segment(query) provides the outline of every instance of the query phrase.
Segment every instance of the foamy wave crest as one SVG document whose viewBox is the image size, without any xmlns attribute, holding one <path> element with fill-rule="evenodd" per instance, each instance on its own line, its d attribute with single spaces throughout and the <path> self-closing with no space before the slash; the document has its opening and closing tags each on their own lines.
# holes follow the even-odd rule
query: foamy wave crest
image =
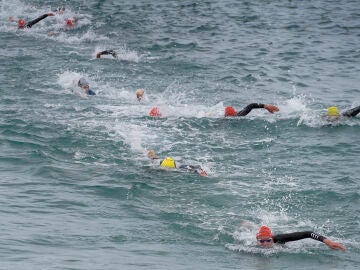
<svg viewBox="0 0 360 270">
<path fill-rule="evenodd" d="M 132 62 L 136 62 L 137 63 L 142 59 L 142 55 L 135 51 L 133 51 L 129 49 L 125 46 L 121 48 L 120 48 L 118 52 L 118 59 L 121 60 Z"/>
<path fill-rule="evenodd" d="M 77 44 L 85 42 L 91 42 L 107 40 L 109 39 L 106 36 L 98 35 L 91 30 L 89 30 L 84 33 L 80 34 L 74 34 L 70 31 L 57 32 L 49 34 L 49 38 L 65 43 L 73 44 Z"/>
<path fill-rule="evenodd" d="M 68 71 L 66 71 L 58 75 L 58 79 L 57 83 L 63 88 L 66 93 L 67 90 L 67 92 L 75 94 L 83 98 L 87 98 L 87 96 L 84 92 L 77 84 L 79 79 L 83 77 L 87 80 L 89 84 L 91 89 L 97 91 L 98 86 L 97 86 L 96 82 L 92 81 L 87 74 L 77 73 L 79 72 Z"/>
<path fill-rule="evenodd" d="M 292 97 L 288 100 L 287 100 L 281 104 L 279 104 L 280 112 L 279 111 L 280 118 L 284 118 L 287 119 L 292 118 L 296 118 L 300 115 L 301 115 L 310 111 L 307 107 L 307 102 L 308 104 L 307 97 L 304 95 L 300 95 Z"/>
<path fill-rule="evenodd" d="M 114 50 L 117 54 L 117 56 L 116 60 L 132 62 L 139 63 L 143 57 L 139 52 L 128 49 L 125 45 L 117 49 L 115 49 L 111 46 L 108 46 L 102 45 L 96 47 L 94 52 L 93 55 L 95 59 L 97 53 L 105 50 L 110 49 Z M 112 55 L 102 55 L 101 58 L 103 58 L 114 59 Z"/>
</svg>

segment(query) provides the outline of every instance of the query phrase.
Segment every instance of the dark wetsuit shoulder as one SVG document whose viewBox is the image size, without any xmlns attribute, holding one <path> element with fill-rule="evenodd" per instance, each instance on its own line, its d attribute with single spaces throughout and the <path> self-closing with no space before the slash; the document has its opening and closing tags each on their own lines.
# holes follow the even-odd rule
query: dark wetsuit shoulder
<svg viewBox="0 0 360 270">
<path fill-rule="evenodd" d="M 349 117 L 353 117 L 357 115 L 358 113 L 359 115 L 360 110 L 360 106 L 353 108 L 342 113 L 343 116 Z"/>
<path fill-rule="evenodd" d="M 90 90 L 88 91 L 88 95 L 96 95 L 96 93 L 94 91 Z"/>
<path fill-rule="evenodd" d="M 287 242 L 301 240 L 301 239 L 310 238 L 323 242 L 323 241 L 325 238 L 325 237 L 311 231 L 304 231 L 302 232 L 297 232 L 284 234 L 280 234 L 273 236 L 274 243 L 276 243 L 283 244 Z"/>
<path fill-rule="evenodd" d="M 30 28 L 35 24 L 44 19 L 49 16 L 47 15 L 49 14 L 45 14 L 31 21 L 26 24 L 26 27 Z"/>
<path fill-rule="evenodd" d="M 252 103 L 248 105 L 236 114 L 239 116 L 246 116 L 252 109 L 263 108 L 264 108 L 264 104 L 254 103 Z"/>
</svg>

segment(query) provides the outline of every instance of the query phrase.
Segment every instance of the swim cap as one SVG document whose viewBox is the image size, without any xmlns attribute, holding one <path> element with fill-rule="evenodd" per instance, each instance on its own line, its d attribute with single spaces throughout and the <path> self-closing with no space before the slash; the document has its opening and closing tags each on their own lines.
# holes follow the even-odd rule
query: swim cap
<svg viewBox="0 0 360 270">
<path fill-rule="evenodd" d="M 69 26 L 73 26 L 73 21 L 72 20 L 68 18 L 66 21 L 66 25 Z"/>
<path fill-rule="evenodd" d="M 161 117 L 162 115 L 160 112 L 160 111 L 158 107 L 153 107 L 149 113 L 150 116 L 157 117 Z"/>
<path fill-rule="evenodd" d="M 237 113 L 235 109 L 231 106 L 227 106 L 225 109 L 225 116 L 237 116 Z"/>
<path fill-rule="evenodd" d="M 26 26 L 26 21 L 23 19 L 19 19 L 18 22 L 18 28 L 22 28 Z"/>
<path fill-rule="evenodd" d="M 265 226 L 261 226 L 256 236 L 257 240 L 259 238 L 266 238 L 264 237 L 272 238 L 273 236 L 271 231 L 269 227 Z"/>
<path fill-rule="evenodd" d="M 78 86 L 81 87 L 89 86 L 88 82 L 83 78 L 80 78 L 78 82 Z"/>
<path fill-rule="evenodd" d="M 333 106 L 331 107 L 329 107 L 327 111 L 327 115 L 330 116 L 339 116 L 339 112 L 337 107 Z"/>
<path fill-rule="evenodd" d="M 166 158 L 159 164 L 163 167 L 177 168 L 176 167 L 175 161 L 172 158 L 168 157 Z"/>
</svg>

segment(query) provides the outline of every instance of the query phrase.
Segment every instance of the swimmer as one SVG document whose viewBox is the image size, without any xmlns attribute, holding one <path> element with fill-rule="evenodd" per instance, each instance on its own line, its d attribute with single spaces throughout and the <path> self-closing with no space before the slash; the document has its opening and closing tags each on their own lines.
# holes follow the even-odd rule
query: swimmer
<svg viewBox="0 0 360 270">
<path fill-rule="evenodd" d="M 90 89 L 88 82 L 83 78 L 80 78 L 78 81 L 77 85 L 83 89 L 84 89 L 86 94 L 89 95 L 96 95 L 96 93 Z"/>
<path fill-rule="evenodd" d="M 240 111 L 238 112 L 237 113 L 233 106 L 227 106 L 225 109 L 225 117 L 244 116 L 245 116 L 253 109 L 263 108 L 267 110 L 271 113 L 278 112 L 279 110 L 280 109 L 276 106 L 269 104 L 268 104 L 253 103 L 248 105 Z"/>
<path fill-rule="evenodd" d="M 140 102 L 144 94 L 144 89 L 137 89 L 136 94 L 138 101 Z"/>
<path fill-rule="evenodd" d="M 50 13 L 45 14 L 31 21 L 27 22 L 23 19 L 22 18 L 18 20 L 17 25 L 18 25 L 18 29 L 30 28 L 37 23 L 42 20 L 49 16 L 54 16 L 54 13 L 50 12 Z M 12 16 L 11 18 L 10 16 L 9 20 L 13 20 Z"/>
<path fill-rule="evenodd" d="M 72 29 L 77 23 L 78 21 L 78 17 L 75 16 L 71 18 L 67 18 L 64 22 L 64 26 L 63 30 L 67 31 Z M 61 32 L 57 31 L 50 31 L 49 33 L 48 31 L 48 36 L 56 36 L 60 35 Z"/>
<path fill-rule="evenodd" d="M 77 23 L 78 19 L 79 18 L 75 16 L 71 18 L 67 18 L 65 21 L 65 25 L 68 27 L 72 27 Z M 54 11 L 59 15 L 63 15 L 65 11 L 65 7 L 59 7 Z"/>
<path fill-rule="evenodd" d="M 184 164 L 177 166 L 175 161 L 171 157 L 167 157 L 164 159 L 160 159 L 160 165 L 161 167 L 170 168 L 176 168 L 189 171 L 195 173 L 199 174 L 201 176 L 205 177 L 207 176 L 207 172 L 199 165 L 188 165 Z M 154 150 L 149 150 L 148 153 L 148 157 L 152 159 L 153 160 L 159 159 L 155 153 Z"/>
<path fill-rule="evenodd" d="M 273 235 L 269 227 L 265 226 L 261 226 L 256 236 L 257 244 L 262 247 L 267 248 L 271 248 L 275 244 L 284 244 L 291 241 L 296 241 L 307 238 L 311 238 L 318 241 L 325 243 L 329 248 L 337 250 L 340 249 L 346 252 L 346 247 L 343 245 L 311 231 L 306 231 L 290 233 L 283 234 Z"/>
<path fill-rule="evenodd" d="M 360 106 L 350 109 L 340 114 L 338 108 L 334 106 L 327 108 L 327 113 L 326 120 L 329 121 L 337 121 L 341 119 L 343 117 L 355 117 L 360 111 Z"/>
<path fill-rule="evenodd" d="M 113 58 L 117 58 L 117 53 L 113 50 L 105 50 L 103 51 L 102 51 L 96 54 L 96 58 L 101 58 L 101 55 L 109 55 L 109 54 L 113 56 Z"/>
<path fill-rule="evenodd" d="M 252 109 L 263 108 L 267 110 L 271 113 L 278 112 L 279 108 L 276 106 L 269 104 L 264 104 L 252 103 L 245 107 L 245 108 L 238 112 L 237 113 L 233 106 L 227 106 L 225 109 L 225 117 L 245 116 L 249 113 Z M 158 107 L 154 107 L 150 110 L 149 115 L 153 117 L 161 117 L 162 115 L 159 108 Z"/>
</svg>

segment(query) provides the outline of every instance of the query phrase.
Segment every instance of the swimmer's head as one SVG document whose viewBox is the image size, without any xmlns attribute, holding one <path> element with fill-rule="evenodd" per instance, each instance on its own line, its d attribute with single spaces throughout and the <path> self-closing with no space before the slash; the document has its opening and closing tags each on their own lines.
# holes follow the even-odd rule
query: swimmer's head
<svg viewBox="0 0 360 270">
<path fill-rule="evenodd" d="M 155 117 L 161 117 L 162 115 L 158 107 L 153 107 L 149 113 L 150 116 Z"/>
<path fill-rule="evenodd" d="M 89 84 L 84 78 L 80 78 L 78 82 L 78 86 L 83 88 L 84 87 L 88 87 L 89 85 Z"/>
<path fill-rule="evenodd" d="M 26 25 L 26 21 L 23 19 L 19 19 L 17 23 L 18 24 L 18 28 L 24 28 Z"/>
<path fill-rule="evenodd" d="M 66 25 L 70 27 L 72 27 L 74 24 L 73 20 L 69 18 L 66 20 Z"/>
<path fill-rule="evenodd" d="M 176 166 L 175 162 L 172 158 L 169 157 L 165 158 L 162 162 L 161 160 L 160 166 L 165 167 L 172 168 L 176 168 Z"/>
<path fill-rule="evenodd" d="M 237 116 L 237 113 L 235 109 L 231 106 L 227 106 L 225 109 L 225 114 L 226 118 L 228 116 Z"/>
<path fill-rule="evenodd" d="M 327 116 L 338 116 L 340 115 L 339 112 L 338 108 L 334 106 L 330 107 L 327 109 Z"/>
<path fill-rule="evenodd" d="M 256 236 L 256 238 L 259 246 L 260 245 L 262 247 L 272 247 L 273 245 L 273 236 L 271 231 L 269 227 L 265 226 L 261 226 Z"/>
</svg>

